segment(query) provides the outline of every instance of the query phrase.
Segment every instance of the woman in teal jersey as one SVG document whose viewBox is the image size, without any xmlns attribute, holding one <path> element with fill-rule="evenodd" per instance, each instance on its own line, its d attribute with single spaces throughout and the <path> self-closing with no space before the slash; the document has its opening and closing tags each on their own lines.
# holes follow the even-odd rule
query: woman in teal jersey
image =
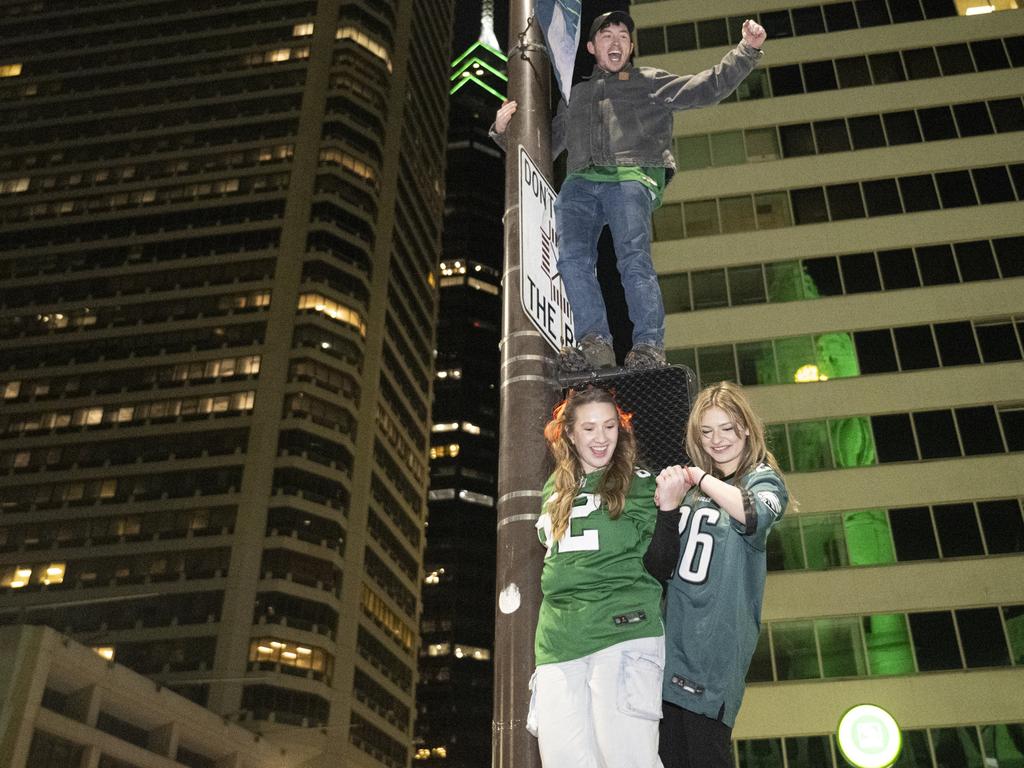
<svg viewBox="0 0 1024 768">
<path fill-rule="evenodd" d="M 765 541 L 771 526 L 781 518 L 789 500 L 778 464 L 766 444 L 763 423 L 753 412 L 741 388 L 727 381 L 705 388 L 694 401 L 687 426 L 686 446 L 693 465 L 685 468 L 687 489 L 679 520 L 680 552 L 677 566 L 668 587 L 666 601 L 666 661 L 663 687 L 664 707 L 659 750 L 665 768 L 732 768 L 731 733 L 742 700 L 747 670 L 757 642 L 766 572 Z"/>
<path fill-rule="evenodd" d="M 544 430 L 557 465 L 543 490 L 542 513 L 537 524 L 541 542 L 547 549 L 541 581 L 543 596 L 535 639 L 536 671 L 531 682 L 533 694 L 528 725 L 538 738 L 542 763 L 550 768 L 661 768 L 657 752 L 664 646 L 660 606 L 663 581 L 669 578 L 676 561 L 678 507 L 683 495 L 685 472 L 679 467 L 664 471 L 657 479 L 634 466 L 636 450 L 628 416 L 619 409 L 610 393 L 597 387 L 570 394 Z M 658 500 L 668 512 L 658 513 Z"/>
</svg>

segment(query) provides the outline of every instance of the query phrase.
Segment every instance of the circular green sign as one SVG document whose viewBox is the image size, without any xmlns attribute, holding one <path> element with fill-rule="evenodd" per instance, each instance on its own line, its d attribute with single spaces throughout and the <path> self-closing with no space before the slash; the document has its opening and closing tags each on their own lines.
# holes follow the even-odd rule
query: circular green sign
<svg viewBox="0 0 1024 768">
<path fill-rule="evenodd" d="M 860 704 L 847 711 L 840 720 L 837 732 L 838 745 L 845 759 L 856 768 L 886 768 L 894 763 L 899 755 L 902 745 L 902 736 L 898 725 L 892 715 L 878 706 L 869 704 Z"/>
</svg>

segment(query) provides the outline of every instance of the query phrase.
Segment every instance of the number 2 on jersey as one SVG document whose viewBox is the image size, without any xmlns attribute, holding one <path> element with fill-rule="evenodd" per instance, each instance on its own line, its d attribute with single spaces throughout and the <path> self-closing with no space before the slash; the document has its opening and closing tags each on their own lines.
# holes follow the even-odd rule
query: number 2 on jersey
<svg viewBox="0 0 1024 768">
<path fill-rule="evenodd" d="M 684 546 L 678 572 L 683 581 L 698 584 L 704 583 L 707 579 L 714 548 L 714 537 L 707 531 L 702 529 L 702 523 L 706 522 L 712 526 L 716 525 L 722 512 L 714 507 L 705 507 L 694 513 L 689 505 L 682 507 L 679 525 L 679 533 L 684 536 Z"/>
</svg>

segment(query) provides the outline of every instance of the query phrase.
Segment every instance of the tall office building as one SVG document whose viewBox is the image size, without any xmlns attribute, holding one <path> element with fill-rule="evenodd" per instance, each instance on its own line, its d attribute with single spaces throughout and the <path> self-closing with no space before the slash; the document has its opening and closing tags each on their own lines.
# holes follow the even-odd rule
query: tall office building
<svg viewBox="0 0 1024 768">
<path fill-rule="evenodd" d="M 410 761 L 436 312 L 453 2 L 414 3 L 391 0 L 98 0 L 79 3 L 35 0 L 4 3 L 0 11 L 0 218 L 0 393 L 0 621 L 50 625 L 226 716 L 266 734 L 320 746 L 323 765 L 404 767 Z"/>
<path fill-rule="evenodd" d="M 505 59 L 495 38 L 493 1 L 458 3 L 458 15 L 482 19 L 468 41 L 457 22 L 451 80 L 444 226 L 431 447 L 431 478 L 421 625 L 420 678 L 417 688 L 416 765 L 467 768 L 491 764 L 494 614 L 499 393 L 499 343 L 501 336 L 501 268 L 503 260 L 504 155 L 488 137 L 488 128 L 506 90 Z"/>
<path fill-rule="evenodd" d="M 737 766 L 799 768 L 844 765 L 832 733 L 845 709 L 865 701 L 880 704 L 905 728 L 901 766 L 1008 766 L 1024 761 L 1024 541 L 1024 361 L 1024 112 L 1023 108 L 1024 14 L 1013 0 L 726 1 L 713 5 L 665 0 L 634 4 L 640 62 L 683 74 L 711 67 L 738 38 L 744 17 L 759 19 L 769 32 L 763 62 L 727 104 L 681 115 L 674 140 L 680 170 L 655 217 L 654 255 L 668 311 L 669 358 L 693 366 L 704 384 L 724 379 L 742 382 L 770 428 L 771 442 L 799 504 L 771 535 L 762 637 L 749 674 L 747 697 L 735 731 Z"/>
</svg>

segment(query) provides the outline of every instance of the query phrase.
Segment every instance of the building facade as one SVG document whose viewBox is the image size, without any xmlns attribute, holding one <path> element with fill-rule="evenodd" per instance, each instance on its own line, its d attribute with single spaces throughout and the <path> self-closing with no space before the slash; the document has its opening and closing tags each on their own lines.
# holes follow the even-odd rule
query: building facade
<svg viewBox="0 0 1024 768">
<path fill-rule="evenodd" d="M 1021 74 L 1024 63 L 1024 14 L 1012 1 L 896 0 L 695 3 L 667 0 L 633 4 L 640 62 L 683 74 L 711 67 L 738 38 L 743 18 L 754 17 L 769 30 L 764 61 L 727 103 L 679 117 L 674 148 L 681 169 L 655 216 L 654 256 L 666 301 L 669 358 L 693 366 L 703 385 L 726 378 L 746 385 L 799 503 L 770 537 L 769 574 L 761 640 L 750 671 L 747 697 L 735 730 L 737 766 L 808 768 L 844 764 L 832 735 L 844 710 L 866 701 L 886 707 L 905 730 L 900 766 L 1021 766 L 1024 740 L 1024 525 L 1021 514 L 1024 479 L 1024 145 Z"/>
<path fill-rule="evenodd" d="M 504 61 L 493 32 L 493 4 L 485 1 L 480 39 L 468 44 L 456 34 L 450 102 L 442 263 L 440 267 L 440 307 L 430 456 L 431 478 L 421 625 L 420 678 L 417 688 L 416 765 L 461 768 L 491 764 L 495 569 L 501 315 L 501 268 L 503 260 L 504 155 L 488 137 L 488 129 L 505 90 Z M 459 14 L 472 11 L 473 2 L 459 4 Z"/>
<path fill-rule="evenodd" d="M 427 465 L 447 118 L 447 81 L 453 2 L 434 2 L 428 15 L 398 0 L 195 0 L 173 3 L 103 0 L 72 4 L 37 0 L 5 3 L 0 11 L 0 296 L 0 621 L 51 625 L 231 720 L 317 746 L 321 764 L 399 767 L 410 762 L 428 474 Z"/>
</svg>

